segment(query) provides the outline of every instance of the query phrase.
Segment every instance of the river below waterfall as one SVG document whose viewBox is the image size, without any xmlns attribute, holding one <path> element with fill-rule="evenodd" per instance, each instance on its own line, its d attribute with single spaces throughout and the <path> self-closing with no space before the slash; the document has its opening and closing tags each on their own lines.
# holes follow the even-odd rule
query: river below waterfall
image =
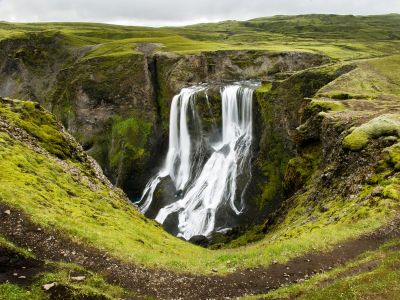
<svg viewBox="0 0 400 300">
<path fill-rule="evenodd" d="M 163 179 L 168 179 L 173 184 L 174 194 L 167 205 L 158 208 L 154 219 L 163 225 L 169 219 L 174 219 L 174 232 L 177 236 L 188 240 L 192 237 L 200 235 L 207 236 L 213 232 L 229 229 L 230 224 L 226 220 L 228 216 L 241 214 L 245 207 L 244 194 L 252 175 L 251 166 L 253 134 L 253 118 L 252 109 L 253 92 L 257 84 L 245 82 L 226 85 L 220 89 L 220 95 L 222 119 L 220 125 L 218 138 L 212 138 L 209 132 L 205 132 L 203 127 L 202 116 L 197 107 L 198 95 L 204 94 L 207 107 L 211 110 L 206 85 L 195 86 L 182 89 L 179 94 L 174 97 L 171 104 L 169 130 L 169 143 L 168 152 L 163 165 L 155 176 L 149 180 L 138 203 L 140 209 L 145 215 L 152 205 L 156 205 L 154 196 Z"/>
</svg>

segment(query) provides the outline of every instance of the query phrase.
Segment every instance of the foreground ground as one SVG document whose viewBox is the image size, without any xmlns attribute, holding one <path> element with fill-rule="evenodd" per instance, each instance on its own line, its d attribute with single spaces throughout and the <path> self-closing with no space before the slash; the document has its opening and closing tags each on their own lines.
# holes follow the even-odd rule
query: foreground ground
<svg viewBox="0 0 400 300">
<path fill-rule="evenodd" d="M 213 298 L 227 298 L 266 293 L 272 290 L 277 290 L 267 297 L 279 297 L 281 287 L 285 295 L 314 295 L 318 285 L 326 290 L 317 294 L 321 299 L 336 292 L 337 287 L 352 281 L 361 275 L 374 281 L 373 287 L 367 287 L 358 293 L 364 298 L 376 295 L 390 299 L 398 294 L 398 287 L 396 283 L 400 275 L 397 268 L 400 262 L 400 258 L 397 252 L 400 245 L 400 219 L 396 218 L 386 226 L 353 240 L 345 241 L 328 252 L 313 251 L 284 263 L 275 262 L 269 267 L 248 268 L 223 276 L 215 274 L 208 276 L 175 273 L 167 270 L 145 268 L 116 259 L 106 252 L 77 243 L 55 230 L 41 228 L 32 222 L 22 213 L 4 205 L 0 205 L 0 210 L 3 211 L 0 233 L 4 238 L 0 247 L 4 264 L 1 270 L 1 280 L 8 283 L 0 289 L 4 293 L 14 289 L 17 297 L 28 297 L 28 289 L 35 297 L 48 296 L 53 300 L 61 292 L 60 299 L 65 299 L 67 294 L 86 295 L 98 299 L 105 295 L 110 296 L 118 295 L 128 298 L 143 295 L 169 299 L 186 298 L 208 299 Z M 95 275 L 91 271 L 103 276 L 110 286 L 98 279 L 101 284 L 97 290 L 85 289 L 86 285 L 91 285 Z M 59 272 L 62 267 L 61 262 L 65 262 L 64 269 L 69 271 L 68 277 L 44 275 Z M 56 283 L 47 292 L 43 290 L 42 285 Z M 304 283 L 286 289 L 282 287 L 300 282 Z M 343 289 L 341 292 L 347 295 L 353 292 Z M 84 276 L 80 283 L 75 282 L 79 276 Z M 380 278 L 374 274 L 384 273 L 384 277 Z M 305 281 L 311 278 L 312 284 Z M 82 266 L 73 268 L 74 265 Z"/>
</svg>

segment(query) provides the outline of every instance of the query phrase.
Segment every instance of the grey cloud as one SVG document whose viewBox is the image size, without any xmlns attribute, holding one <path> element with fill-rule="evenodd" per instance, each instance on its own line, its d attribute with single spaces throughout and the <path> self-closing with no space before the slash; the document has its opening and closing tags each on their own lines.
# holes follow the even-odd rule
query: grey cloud
<svg viewBox="0 0 400 300">
<path fill-rule="evenodd" d="M 281 14 L 328 13 L 347 14 L 378 14 L 396 12 L 400 12 L 400 0 L 383 0 L 379 1 L 373 0 L 302 0 L 206 0 L 199 1 L 187 0 L 147 0 L 143 1 L 131 0 L 114 0 L 110 1 L 88 0 L 0 0 L 0 19 L 8 21 L 18 21 L 22 22 L 33 21 L 83 21 L 117 23 L 152 25 L 158 26 L 163 25 L 184 24 L 231 19 L 244 20 L 257 17 Z"/>
</svg>

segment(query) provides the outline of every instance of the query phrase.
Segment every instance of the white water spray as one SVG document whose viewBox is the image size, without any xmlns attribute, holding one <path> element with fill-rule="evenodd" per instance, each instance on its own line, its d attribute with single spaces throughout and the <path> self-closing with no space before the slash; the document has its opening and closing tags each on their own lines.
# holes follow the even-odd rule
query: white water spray
<svg viewBox="0 0 400 300">
<path fill-rule="evenodd" d="M 176 201 L 160 209 L 155 219 L 162 224 L 168 216 L 174 213 L 178 215 L 178 236 L 189 239 L 193 236 L 200 235 L 207 236 L 215 230 L 216 216 L 219 209 L 231 209 L 237 216 L 241 213 L 244 205 L 242 196 L 247 185 L 242 186 L 243 191 L 238 191 L 238 178 L 244 178 L 247 184 L 251 176 L 250 166 L 252 137 L 252 101 L 253 89 L 238 85 L 229 85 L 222 90 L 222 135 L 220 140 L 210 145 L 212 152 L 208 159 L 195 163 L 193 158 L 200 149 L 196 149 L 197 142 L 201 137 L 201 133 L 189 133 L 189 122 L 201 123 L 196 110 L 195 96 L 199 91 L 204 91 L 205 87 L 198 87 L 186 88 L 173 98 L 170 115 L 169 148 L 164 165 L 159 172 L 146 186 L 139 204 L 142 212 L 146 213 L 153 200 L 153 195 L 162 178 L 169 176 L 181 196 Z M 201 165 L 195 167 L 196 163 Z"/>
</svg>

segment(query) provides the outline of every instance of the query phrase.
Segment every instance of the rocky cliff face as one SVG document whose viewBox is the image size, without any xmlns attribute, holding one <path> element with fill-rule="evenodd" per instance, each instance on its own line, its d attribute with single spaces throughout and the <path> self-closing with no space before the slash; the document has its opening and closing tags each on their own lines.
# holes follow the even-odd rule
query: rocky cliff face
<svg viewBox="0 0 400 300">
<path fill-rule="evenodd" d="M 308 53 L 270 53 L 259 51 L 221 51 L 187 55 L 160 52 L 144 51 L 145 47 L 140 47 L 137 54 L 102 56 L 91 58 L 85 56 L 91 47 L 75 48 L 66 43 L 62 34 L 57 33 L 41 34 L 32 33 L 26 36 L 2 41 L 0 56 L 0 95 L 6 97 L 29 99 L 37 101 L 56 114 L 70 133 L 74 135 L 83 146 L 85 150 L 97 160 L 110 180 L 125 190 L 131 198 L 138 198 L 145 183 L 161 162 L 167 140 L 169 108 L 172 96 L 186 85 L 202 82 L 210 82 L 251 79 L 271 79 L 277 74 L 292 72 L 323 64 L 329 61 L 325 56 Z"/>
<path fill-rule="evenodd" d="M 308 68 L 321 65 L 329 62 L 329 59 L 325 56 L 312 53 L 302 52 L 286 52 L 274 53 L 262 51 L 216 51 L 190 55 L 180 55 L 168 53 L 162 53 L 156 54 L 153 58 L 153 62 L 156 67 L 156 85 L 158 92 L 158 97 L 162 100 L 161 107 L 161 115 L 163 120 L 167 120 L 169 110 L 169 105 L 173 95 L 177 93 L 185 85 L 203 82 L 212 82 L 233 81 L 254 79 L 261 80 L 271 80 L 278 74 L 294 72 Z"/>
</svg>

